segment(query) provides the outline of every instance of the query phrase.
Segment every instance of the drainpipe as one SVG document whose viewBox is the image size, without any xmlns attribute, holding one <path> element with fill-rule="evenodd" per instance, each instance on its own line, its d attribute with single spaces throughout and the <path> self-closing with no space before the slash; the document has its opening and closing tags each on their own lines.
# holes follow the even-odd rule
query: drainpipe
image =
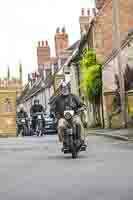
<svg viewBox="0 0 133 200">
<path fill-rule="evenodd" d="M 101 96 L 100 94 L 101 98 L 100 96 L 101 100 L 99 101 L 101 101 L 101 105 L 102 117 L 102 126 L 103 130 L 105 127 L 104 114 L 103 101 L 103 81 L 102 81 L 102 85 Z M 101 66 L 100 72 L 101 80 L 102 80 L 102 68 Z"/>
<path fill-rule="evenodd" d="M 79 96 L 81 96 L 80 81 L 80 69 L 78 64 L 76 64 L 77 73 L 78 77 L 77 76 L 78 80 L 79 90 Z"/>
</svg>

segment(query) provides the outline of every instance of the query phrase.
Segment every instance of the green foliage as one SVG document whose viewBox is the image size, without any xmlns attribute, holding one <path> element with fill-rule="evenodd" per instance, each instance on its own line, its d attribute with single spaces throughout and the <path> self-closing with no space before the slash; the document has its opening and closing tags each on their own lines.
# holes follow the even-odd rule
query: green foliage
<svg viewBox="0 0 133 200">
<path fill-rule="evenodd" d="M 102 83 L 101 74 L 102 66 L 98 63 L 96 59 L 96 55 L 94 51 L 92 50 L 86 50 L 84 53 L 83 57 L 80 62 L 81 69 L 82 75 L 81 87 L 85 94 L 88 98 L 91 103 L 93 103 L 98 104 L 100 100 L 100 96 L 102 91 Z"/>
<path fill-rule="evenodd" d="M 94 51 L 90 49 L 89 50 L 85 49 L 83 56 L 80 62 L 82 68 L 83 66 L 83 68 L 86 67 L 87 68 L 91 66 L 96 64 L 96 55 Z"/>
</svg>

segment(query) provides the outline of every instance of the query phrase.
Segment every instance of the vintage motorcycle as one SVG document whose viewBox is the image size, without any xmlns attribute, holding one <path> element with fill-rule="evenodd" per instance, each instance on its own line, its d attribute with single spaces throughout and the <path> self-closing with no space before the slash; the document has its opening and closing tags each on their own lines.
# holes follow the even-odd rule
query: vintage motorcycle
<svg viewBox="0 0 133 200">
<path fill-rule="evenodd" d="M 28 128 L 27 123 L 28 119 L 24 118 L 17 118 L 17 136 L 23 136 L 23 137 L 28 135 Z"/>
<path fill-rule="evenodd" d="M 32 117 L 35 117 L 37 121 L 36 122 L 36 127 L 34 135 L 39 136 L 43 136 L 45 133 L 44 126 L 43 125 L 44 121 L 43 123 L 44 119 L 44 113 L 42 112 L 38 112 L 34 114 L 33 113 Z"/>
<path fill-rule="evenodd" d="M 67 107 L 67 108 L 64 112 L 64 118 L 65 118 L 67 122 L 67 126 L 65 130 L 64 131 L 64 139 L 63 150 L 64 154 L 69 153 L 71 153 L 73 159 L 77 158 L 79 152 L 82 151 L 86 151 L 86 146 L 84 142 L 84 141 L 81 140 L 81 127 L 78 126 L 73 124 L 73 118 L 75 114 L 75 112 L 71 107 Z M 84 108 L 82 108 L 78 110 L 77 109 L 76 114 L 81 114 L 79 113 L 84 111 Z"/>
</svg>

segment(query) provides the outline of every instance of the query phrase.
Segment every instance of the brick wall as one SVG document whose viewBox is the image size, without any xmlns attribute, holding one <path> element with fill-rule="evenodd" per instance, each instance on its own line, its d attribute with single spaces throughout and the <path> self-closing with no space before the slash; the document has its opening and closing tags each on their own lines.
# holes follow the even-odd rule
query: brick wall
<svg viewBox="0 0 133 200">
<path fill-rule="evenodd" d="M 56 55 L 58 58 L 61 54 L 62 56 L 63 51 L 69 47 L 69 44 L 68 35 L 65 31 L 65 28 L 63 31 L 63 27 L 61 32 L 59 29 L 57 33 L 56 31 L 55 38 L 55 47 Z"/>
<path fill-rule="evenodd" d="M 105 3 L 105 4 L 101 10 L 100 9 L 99 14 L 96 18 L 96 21 L 94 27 L 94 32 L 95 44 L 94 46 L 96 49 L 97 54 L 99 58 L 103 58 L 101 60 L 104 62 L 105 59 L 109 56 L 113 49 L 113 35 L 112 28 L 113 30 L 112 11 L 112 0 L 106 0 Z M 120 24 L 121 38 L 122 40 L 124 36 L 133 25 L 133 16 L 132 12 L 133 8 L 133 1 L 131 0 L 120 0 Z M 101 43 L 100 45 L 98 44 L 99 38 L 100 37 L 102 42 Z M 114 47 L 115 45 L 115 39 L 114 41 Z"/>
<path fill-rule="evenodd" d="M 117 55 L 112 56 L 112 57 L 105 65 L 103 69 L 103 92 L 114 91 L 116 90 L 115 78 L 115 74 L 117 74 L 118 76 L 119 71 L 118 73 L 117 60 Z M 121 52 L 122 62 L 122 64 L 123 72 L 126 68 L 127 63 L 131 68 L 133 65 L 133 57 L 131 60 L 132 54 L 132 50 L 133 48 L 128 46 L 128 40 L 127 42 L 123 48 Z M 130 40 L 130 44 L 132 47 L 133 43 L 133 35 Z M 130 54 L 128 53 L 131 52 Z"/>
<path fill-rule="evenodd" d="M 50 60 L 50 48 L 47 41 L 46 40 L 44 45 L 44 41 L 40 42 L 39 40 L 37 50 L 37 55 L 38 67 L 38 71 L 41 72 L 41 66 L 49 62 Z"/>
</svg>

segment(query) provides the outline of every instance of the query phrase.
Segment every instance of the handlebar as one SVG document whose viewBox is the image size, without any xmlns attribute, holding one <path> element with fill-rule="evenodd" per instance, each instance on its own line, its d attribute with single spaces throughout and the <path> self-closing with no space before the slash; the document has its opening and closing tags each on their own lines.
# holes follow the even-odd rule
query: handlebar
<svg viewBox="0 0 133 200">
<path fill-rule="evenodd" d="M 23 119 L 27 121 L 30 121 L 30 118 L 26 118 L 22 117 L 23 118 L 16 118 L 16 122 L 21 121 Z"/>
<path fill-rule="evenodd" d="M 20 118 L 15 118 L 18 120 L 23 120 L 21 119 L 29 120 L 28 116 L 26 119 L 26 117 L 22 117 Z"/>
<path fill-rule="evenodd" d="M 37 113 L 33 113 L 32 112 L 31 117 L 39 115 L 44 115 L 44 112 L 35 112 Z"/>
<path fill-rule="evenodd" d="M 86 106 L 85 106 L 80 108 L 76 111 L 78 112 L 82 112 L 88 109 L 87 108 Z"/>
</svg>

